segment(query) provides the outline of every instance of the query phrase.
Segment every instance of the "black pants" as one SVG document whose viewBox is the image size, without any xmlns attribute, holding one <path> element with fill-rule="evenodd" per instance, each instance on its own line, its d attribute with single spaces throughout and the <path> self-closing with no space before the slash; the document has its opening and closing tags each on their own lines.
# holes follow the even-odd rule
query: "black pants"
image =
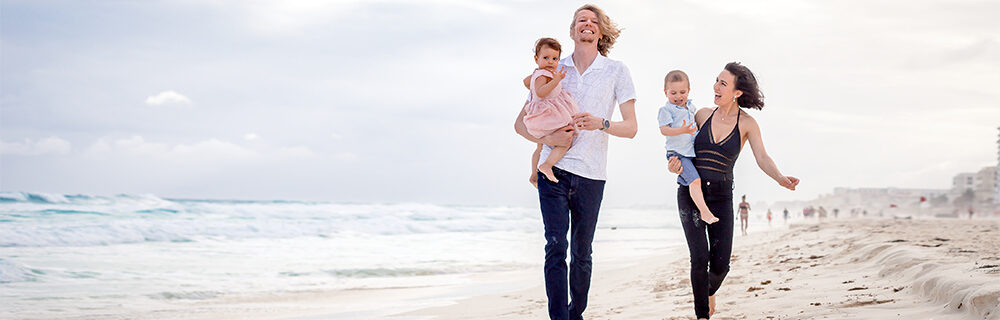
<svg viewBox="0 0 1000 320">
<path fill-rule="evenodd" d="M 560 183 L 550 182 L 542 173 L 537 173 L 540 204 L 546 238 L 544 274 L 550 320 L 580 320 L 586 307 L 592 272 L 592 244 L 596 228 L 598 214 L 603 197 L 605 181 L 587 179 L 554 166 L 553 171 Z M 568 248 L 570 253 L 570 262 L 568 270 L 566 262 Z M 569 233 L 570 240 L 566 241 Z"/>
<path fill-rule="evenodd" d="M 700 214 L 690 195 L 688 186 L 680 186 L 677 193 L 679 214 L 689 250 L 691 266 L 691 281 L 694 298 L 695 311 L 697 318 L 709 318 L 708 297 L 716 293 L 728 273 L 733 241 L 734 213 L 733 206 L 732 181 L 702 181 L 703 192 L 707 205 L 714 215 L 719 218 L 719 222 L 709 225 L 700 219 Z"/>
</svg>

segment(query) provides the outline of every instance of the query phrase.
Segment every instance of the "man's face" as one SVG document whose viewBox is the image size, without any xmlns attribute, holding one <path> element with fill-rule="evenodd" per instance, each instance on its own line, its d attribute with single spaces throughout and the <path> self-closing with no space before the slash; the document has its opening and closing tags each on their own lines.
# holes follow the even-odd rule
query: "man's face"
<svg viewBox="0 0 1000 320">
<path fill-rule="evenodd" d="M 581 10 L 575 15 L 573 33 L 573 39 L 580 42 L 595 42 L 602 37 L 601 36 L 598 17 L 593 11 L 587 10 Z"/>
</svg>

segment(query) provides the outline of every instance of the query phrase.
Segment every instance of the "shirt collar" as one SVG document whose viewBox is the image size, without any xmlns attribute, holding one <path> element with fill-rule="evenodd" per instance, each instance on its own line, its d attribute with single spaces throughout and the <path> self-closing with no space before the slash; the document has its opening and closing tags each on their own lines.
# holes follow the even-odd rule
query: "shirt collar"
<svg viewBox="0 0 1000 320">
<path fill-rule="evenodd" d="M 692 106 L 693 108 L 692 100 L 694 99 L 689 99 L 686 101 L 686 105 L 682 107 L 674 104 L 668 101 L 667 104 L 676 108 L 691 110 Z"/>
<path fill-rule="evenodd" d="M 598 54 L 595 58 L 593 62 L 588 68 L 588 70 L 595 70 L 600 69 L 604 67 L 608 58 L 600 54 Z M 572 53 L 561 60 L 561 64 L 576 69 L 573 59 Z"/>
</svg>

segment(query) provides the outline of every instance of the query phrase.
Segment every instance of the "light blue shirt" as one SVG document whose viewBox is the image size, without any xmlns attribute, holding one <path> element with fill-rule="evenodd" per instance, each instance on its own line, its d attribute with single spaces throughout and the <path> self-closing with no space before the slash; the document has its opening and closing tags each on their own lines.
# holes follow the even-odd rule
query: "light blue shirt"
<svg viewBox="0 0 1000 320">
<path fill-rule="evenodd" d="M 664 106 L 659 109 L 658 117 L 659 127 L 668 126 L 672 128 L 680 128 L 685 120 L 689 126 L 695 123 L 694 116 L 694 112 L 695 108 L 690 99 L 686 102 L 686 106 L 678 106 L 668 102 Z M 693 143 L 696 134 L 682 134 L 674 136 L 666 136 L 665 148 L 667 152 L 674 151 L 686 157 L 695 157 L 695 153 Z"/>
</svg>

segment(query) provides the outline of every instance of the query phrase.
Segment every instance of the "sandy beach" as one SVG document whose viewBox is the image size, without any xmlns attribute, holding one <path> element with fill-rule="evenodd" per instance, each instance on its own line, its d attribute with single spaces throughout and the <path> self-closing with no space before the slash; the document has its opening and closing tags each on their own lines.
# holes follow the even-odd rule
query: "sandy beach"
<svg viewBox="0 0 1000 320">
<path fill-rule="evenodd" d="M 807 222 L 736 237 L 730 273 L 718 294 L 717 312 L 712 319 L 1000 319 L 1000 219 L 862 219 Z M 588 319 L 694 319 L 686 246 L 615 269 L 603 269 L 596 264 L 588 309 L 584 315 Z M 446 306 L 429 308 L 402 314 L 398 316 L 434 319 L 547 319 L 544 288 L 539 284 L 526 290 L 471 297 Z"/>
</svg>

